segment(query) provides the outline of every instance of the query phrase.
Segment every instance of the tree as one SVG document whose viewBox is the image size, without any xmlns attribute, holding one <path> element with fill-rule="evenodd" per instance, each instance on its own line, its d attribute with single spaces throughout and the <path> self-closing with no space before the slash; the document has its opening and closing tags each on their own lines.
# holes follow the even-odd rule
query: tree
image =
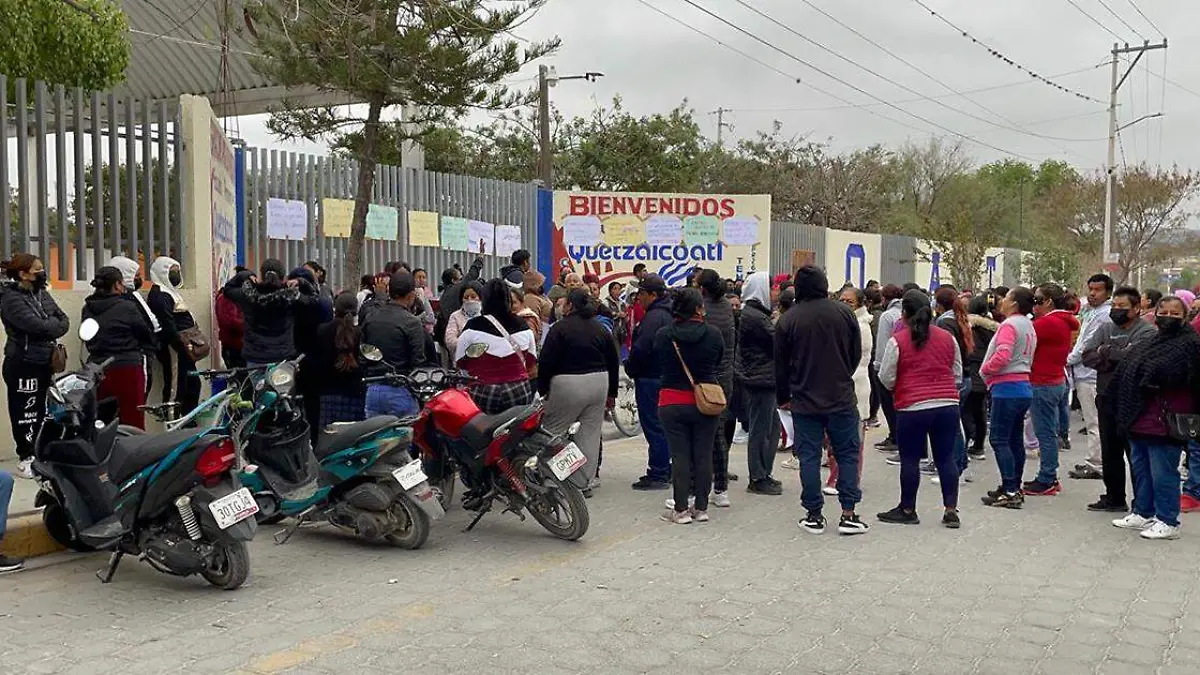
<svg viewBox="0 0 1200 675">
<path fill-rule="evenodd" d="M 908 143 L 897 152 L 896 161 L 899 197 L 893 212 L 890 231 L 899 232 L 915 232 L 927 227 L 947 185 L 967 172 L 971 165 L 971 160 L 962 149 L 961 142 L 949 144 L 938 138 L 932 138 L 925 146 Z"/>
<path fill-rule="evenodd" d="M 1114 215 L 1113 250 L 1120 252 L 1119 282 L 1127 280 L 1131 271 L 1148 262 L 1148 255 L 1156 243 L 1183 230 L 1193 213 L 1185 206 L 1200 190 L 1200 176 L 1190 171 L 1180 171 L 1177 166 L 1169 169 L 1155 168 L 1142 164 L 1127 169 L 1118 176 L 1116 197 L 1117 207 Z"/>
<path fill-rule="evenodd" d="M 939 186 L 937 198 L 919 236 L 931 248 L 939 252 L 941 265 L 948 269 L 953 283 L 962 288 L 979 288 L 981 265 L 988 247 L 995 246 L 1002 223 L 1010 216 L 1011 204 L 1003 195 L 995 184 L 977 175 L 968 174 L 951 177 Z"/>
<path fill-rule="evenodd" d="M 1027 252 L 1022 266 L 1021 277 L 1031 284 L 1055 283 L 1068 287 L 1076 286 L 1080 280 L 1081 270 L 1077 253 L 1070 248 L 1058 246 L 1046 246 Z"/>
<path fill-rule="evenodd" d="M 0 55 L 0 72 L 12 78 L 24 77 L 30 80 L 41 80 L 51 84 L 95 90 L 107 89 L 123 81 L 129 58 L 128 28 L 126 17 L 117 4 L 104 0 L 75 0 L 71 3 L 60 0 L 0 0 Z"/>
<path fill-rule="evenodd" d="M 329 106 L 306 108 L 289 101 L 273 111 L 267 127 L 279 137 L 314 141 L 354 130 L 361 130 L 361 142 L 357 145 L 358 177 L 347 264 L 348 278 L 359 278 L 367 212 L 381 150 L 381 131 L 384 112 L 398 108 L 412 114 L 395 128 L 395 141 L 418 139 L 470 109 L 504 110 L 532 102 L 535 92 L 510 90 L 500 83 L 526 64 L 557 49 L 558 39 L 528 45 L 522 50 L 507 35 L 527 14 L 538 11 L 547 0 L 508 1 L 498 8 L 485 0 L 346 0 L 342 2 L 295 2 L 291 0 L 263 0 L 246 8 L 247 31 L 262 55 L 254 66 L 280 85 L 291 88 L 314 88 L 339 95 L 362 106 Z"/>
</svg>

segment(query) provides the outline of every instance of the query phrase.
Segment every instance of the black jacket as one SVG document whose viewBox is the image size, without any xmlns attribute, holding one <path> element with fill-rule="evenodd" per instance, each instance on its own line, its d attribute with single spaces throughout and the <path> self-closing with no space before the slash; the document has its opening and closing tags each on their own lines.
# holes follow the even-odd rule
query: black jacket
<svg viewBox="0 0 1200 675">
<path fill-rule="evenodd" d="M 147 304 L 159 322 L 161 329 L 162 341 L 164 346 L 168 345 L 175 349 L 177 353 L 188 356 L 187 346 L 182 341 L 180 333 L 196 326 L 194 318 L 188 310 L 176 311 L 174 299 L 156 284 L 151 287 L 147 297 Z"/>
<path fill-rule="evenodd" d="M 857 409 L 853 375 L 863 355 L 859 325 L 856 317 L 844 304 L 824 298 L 799 300 L 780 319 L 775 328 L 775 366 L 777 399 L 780 404 L 791 402 L 793 411 L 803 414 L 822 414 Z"/>
<path fill-rule="evenodd" d="M 382 352 L 385 361 L 402 373 L 406 373 L 415 368 L 426 364 L 426 333 L 420 320 L 406 308 L 394 303 L 388 303 L 379 306 L 367 315 L 364 322 L 360 326 L 362 330 L 362 343 L 377 346 Z M 377 375 L 387 372 L 388 368 L 383 364 L 368 364 L 368 374 Z"/>
<path fill-rule="evenodd" d="M 705 322 L 719 331 L 724 342 L 725 350 L 721 363 L 720 382 L 728 395 L 732 384 L 736 337 L 736 324 L 733 314 L 732 305 L 723 297 L 716 300 L 711 299 L 706 295 L 703 301 L 705 309 Z"/>
<path fill-rule="evenodd" d="M 6 283 L 0 287 L 0 315 L 7 337 L 4 352 L 4 360 L 13 360 L 40 366 L 49 365 L 56 340 L 66 334 L 70 326 L 69 319 L 46 290 L 29 291 L 14 283 Z"/>
<path fill-rule="evenodd" d="M 617 394 L 619 357 L 613 336 L 604 325 L 594 318 L 586 318 L 573 314 L 551 326 L 538 356 L 537 391 L 544 396 L 548 394 L 552 378 L 558 375 L 582 374 L 603 372 L 608 374 L 608 397 L 615 398 Z"/>
<path fill-rule="evenodd" d="M 770 312 L 757 300 L 749 300 L 745 304 L 741 313 L 736 365 L 736 374 L 739 382 L 747 389 L 775 389 L 774 330 Z"/>
<path fill-rule="evenodd" d="M 641 322 L 635 327 L 631 346 L 626 364 L 626 373 L 633 379 L 659 379 L 661 375 L 661 365 L 657 362 L 654 347 L 656 334 L 661 329 L 671 324 L 673 320 L 671 314 L 671 298 L 663 296 L 650 305 Z"/>
<path fill-rule="evenodd" d="M 697 321 L 673 322 L 657 333 L 654 342 L 654 357 L 661 365 L 661 388 L 691 391 L 693 387 L 682 366 L 674 345 L 678 344 L 679 350 L 690 371 L 695 383 L 718 384 L 725 354 L 725 343 L 718 328 L 706 323 Z"/>
<path fill-rule="evenodd" d="M 110 357 L 114 358 L 114 365 L 139 365 L 144 363 L 144 354 L 148 345 L 154 344 L 153 328 L 140 306 L 124 296 L 96 293 L 86 298 L 82 312 L 82 320 L 95 319 L 101 326 L 96 338 L 86 344 L 90 362 L 98 363 Z"/>
<path fill-rule="evenodd" d="M 445 330 L 450 315 L 461 308 L 460 296 L 463 283 L 479 279 L 484 265 L 483 256 L 478 256 L 472 263 L 468 271 L 462 279 L 444 288 L 439 297 L 438 314 L 433 336 L 438 344 L 445 345 Z"/>
<path fill-rule="evenodd" d="M 317 329 L 312 352 L 302 364 L 311 375 L 316 391 L 321 394 L 352 396 L 361 396 L 365 389 L 363 381 L 364 373 L 357 349 L 353 349 L 350 355 L 354 358 L 355 366 L 351 370 L 344 371 L 337 369 L 337 362 L 342 354 L 336 349 L 335 342 L 338 325 L 336 322 L 329 322 L 322 325 Z"/>
<path fill-rule="evenodd" d="M 298 353 L 294 337 L 294 329 L 297 312 L 316 306 L 318 300 L 315 289 L 305 280 L 301 280 L 296 288 L 287 287 L 271 288 L 247 280 L 240 288 L 226 289 L 226 295 L 241 307 L 245 321 L 243 357 L 248 363 L 259 364 L 275 363 L 295 358 Z"/>
<path fill-rule="evenodd" d="M 973 392 L 984 393 L 987 389 L 980 372 L 983 363 L 991 340 L 994 336 L 999 326 L 990 316 L 986 317 L 972 314 L 968 316 L 974 337 L 974 348 L 964 361 L 964 374 L 971 378 Z"/>
</svg>

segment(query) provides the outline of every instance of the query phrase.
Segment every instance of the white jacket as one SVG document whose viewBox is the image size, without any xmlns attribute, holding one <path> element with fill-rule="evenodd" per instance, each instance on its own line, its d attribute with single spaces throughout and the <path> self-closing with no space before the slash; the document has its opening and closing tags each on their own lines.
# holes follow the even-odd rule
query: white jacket
<svg viewBox="0 0 1200 675">
<path fill-rule="evenodd" d="M 861 307 L 854 311 L 859 324 L 861 337 L 862 351 L 862 357 L 853 375 L 853 379 L 859 415 L 862 420 L 866 420 L 870 412 L 870 402 L 871 388 L 869 372 L 873 351 L 873 339 L 871 329 L 872 318 L 866 307 Z"/>
</svg>

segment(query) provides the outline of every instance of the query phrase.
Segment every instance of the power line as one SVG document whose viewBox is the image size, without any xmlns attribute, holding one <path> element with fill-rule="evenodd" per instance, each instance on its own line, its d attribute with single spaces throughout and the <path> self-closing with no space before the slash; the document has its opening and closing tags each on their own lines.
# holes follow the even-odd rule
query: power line
<svg viewBox="0 0 1200 675">
<path fill-rule="evenodd" d="M 942 15 L 932 9 L 921 0 L 911 0 L 925 10 L 932 16 L 936 18 L 959 33 L 965 38 L 985 49 L 994 57 L 1041 82 L 1058 90 L 1084 100 L 1107 105 L 1104 101 L 1078 92 L 1058 84 L 1057 83 L 1010 58 L 947 19 Z"/>
<path fill-rule="evenodd" d="M 1067 0 L 1068 3 L 1099 27 L 1107 32 L 1118 40 L 1124 41 L 1126 39 L 1113 31 L 1091 14 L 1078 5 L 1074 0 Z"/>
<path fill-rule="evenodd" d="M 1160 37 L 1165 37 L 1165 34 L 1159 28 L 1138 6 L 1134 0 L 1126 0 L 1135 10 L 1155 31 L 1159 33 Z"/>
<path fill-rule="evenodd" d="M 1128 29 L 1144 40 L 1147 38 L 1144 35 L 1113 10 L 1104 0 L 1096 0 L 1106 10 L 1122 24 Z"/>
</svg>

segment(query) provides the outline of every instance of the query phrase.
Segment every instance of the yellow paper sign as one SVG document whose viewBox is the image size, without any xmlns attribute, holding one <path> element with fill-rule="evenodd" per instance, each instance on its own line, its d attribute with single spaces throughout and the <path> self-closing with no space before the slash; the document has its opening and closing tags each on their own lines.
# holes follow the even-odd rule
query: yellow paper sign
<svg viewBox="0 0 1200 675">
<path fill-rule="evenodd" d="M 640 244 L 645 242 L 645 227 L 643 222 L 638 216 L 630 215 L 622 215 L 620 216 L 613 216 L 603 219 L 604 237 L 605 243 L 611 246 L 631 246 Z"/>
<path fill-rule="evenodd" d="M 350 235 L 355 201 L 350 200 L 326 198 L 321 200 L 321 210 L 323 234 L 326 237 L 333 237 L 348 238 Z"/>
<path fill-rule="evenodd" d="M 413 246 L 429 246 L 436 247 L 440 246 L 439 229 L 439 214 L 435 212 L 415 211 L 408 211 L 409 235 L 409 244 Z"/>
</svg>

